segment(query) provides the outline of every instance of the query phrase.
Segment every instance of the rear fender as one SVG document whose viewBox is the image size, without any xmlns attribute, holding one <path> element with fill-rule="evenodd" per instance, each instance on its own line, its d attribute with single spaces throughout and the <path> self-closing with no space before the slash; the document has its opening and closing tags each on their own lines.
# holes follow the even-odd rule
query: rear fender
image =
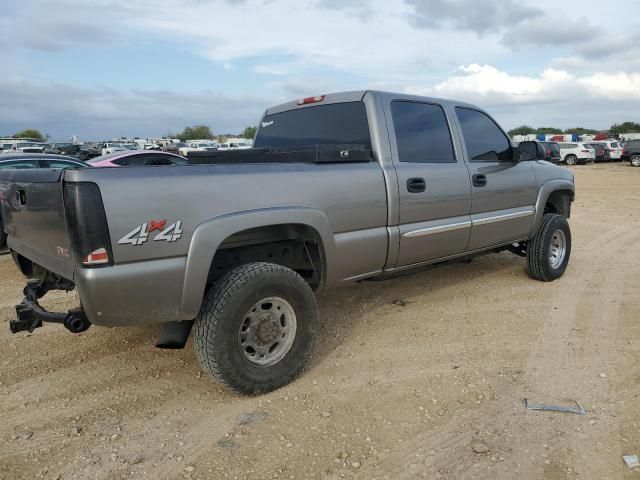
<svg viewBox="0 0 640 480">
<path fill-rule="evenodd" d="M 210 268 L 215 254 L 222 242 L 232 235 L 248 229 L 275 225 L 292 224 L 298 224 L 312 228 L 317 232 L 323 243 L 326 266 L 326 279 L 324 285 L 328 286 L 336 283 L 335 274 L 336 270 L 335 265 L 336 250 L 334 236 L 328 219 L 324 213 L 315 209 L 300 207 L 281 207 L 277 208 L 260 209 L 224 215 L 209 220 L 197 226 L 192 237 L 188 253 L 180 308 L 181 318 L 188 319 L 195 318 L 199 311 L 204 295 Z"/>
</svg>

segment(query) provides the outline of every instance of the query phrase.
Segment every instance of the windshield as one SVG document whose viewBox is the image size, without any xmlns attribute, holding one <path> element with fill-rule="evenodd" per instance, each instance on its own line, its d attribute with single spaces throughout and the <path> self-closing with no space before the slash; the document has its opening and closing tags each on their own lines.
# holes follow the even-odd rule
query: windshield
<svg viewBox="0 0 640 480">
<path fill-rule="evenodd" d="M 254 142 L 254 148 L 270 148 L 321 145 L 362 145 L 366 148 L 371 148 L 371 142 L 365 107 L 363 102 L 349 102 L 301 108 L 265 116 L 262 120 Z"/>
</svg>

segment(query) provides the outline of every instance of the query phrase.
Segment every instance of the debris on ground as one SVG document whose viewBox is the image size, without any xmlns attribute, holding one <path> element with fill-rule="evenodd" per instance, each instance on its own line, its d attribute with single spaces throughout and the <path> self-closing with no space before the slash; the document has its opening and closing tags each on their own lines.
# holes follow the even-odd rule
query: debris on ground
<svg viewBox="0 0 640 480">
<path fill-rule="evenodd" d="M 623 459 L 628 468 L 635 468 L 640 466 L 640 462 L 639 459 L 637 455 L 625 455 L 624 454 Z"/>
<path fill-rule="evenodd" d="M 476 442 L 472 445 L 472 449 L 475 453 L 480 454 L 485 454 L 489 452 L 490 450 L 489 446 L 486 443 L 482 442 Z"/>
<path fill-rule="evenodd" d="M 524 404 L 526 409 L 532 410 L 553 411 L 565 413 L 573 413 L 583 415 L 587 414 L 584 408 L 579 402 L 574 400 L 578 408 L 572 407 L 563 406 L 547 405 L 538 403 L 534 403 L 530 402 L 525 397 Z"/>
<path fill-rule="evenodd" d="M 403 307 L 407 306 L 410 302 L 400 299 L 396 299 L 392 301 L 392 304 L 398 306 Z"/>
<path fill-rule="evenodd" d="M 265 411 L 255 411 L 257 412 L 244 413 L 240 414 L 237 418 L 238 425 L 246 425 L 256 423 L 262 421 L 268 417 L 268 413 Z"/>
</svg>

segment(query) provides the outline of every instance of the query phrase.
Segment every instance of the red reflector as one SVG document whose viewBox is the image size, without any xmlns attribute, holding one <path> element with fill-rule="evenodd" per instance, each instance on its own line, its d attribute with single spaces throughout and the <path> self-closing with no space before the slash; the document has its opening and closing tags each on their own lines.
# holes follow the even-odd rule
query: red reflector
<svg viewBox="0 0 640 480">
<path fill-rule="evenodd" d="M 94 265 L 105 264 L 109 262 L 109 258 L 107 250 L 104 248 L 100 248 L 95 250 L 84 258 L 82 260 L 83 265 Z"/>
<path fill-rule="evenodd" d="M 303 105 L 315 103 L 323 101 L 325 99 L 325 95 L 321 95 L 321 96 L 308 97 L 300 100 L 298 100 L 297 104 L 299 105 Z"/>
</svg>

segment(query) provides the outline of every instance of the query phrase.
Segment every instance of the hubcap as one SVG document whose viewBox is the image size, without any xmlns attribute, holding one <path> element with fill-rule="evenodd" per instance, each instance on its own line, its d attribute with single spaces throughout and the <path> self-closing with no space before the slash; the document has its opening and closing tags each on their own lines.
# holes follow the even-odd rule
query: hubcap
<svg viewBox="0 0 640 480">
<path fill-rule="evenodd" d="M 279 297 L 268 297 L 254 304 L 245 315 L 240 327 L 238 338 L 240 348 L 244 356 L 250 363 L 260 366 L 271 366 L 280 361 L 289 351 L 295 338 L 297 326 L 297 319 L 293 307 L 285 300 Z"/>
<path fill-rule="evenodd" d="M 566 247 L 567 243 L 565 233 L 561 230 L 556 230 L 553 234 L 551 239 L 551 243 L 549 253 L 549 259 L 550 265 L 554 270 L 559 268 L 562 264 L 566 254 Z"/>
<path fill-rule="evenodd" d="M 631 158 L 631 164 L 634 166 L 640 166 L 640 156 L 635 156 Z"/>
</svg>

